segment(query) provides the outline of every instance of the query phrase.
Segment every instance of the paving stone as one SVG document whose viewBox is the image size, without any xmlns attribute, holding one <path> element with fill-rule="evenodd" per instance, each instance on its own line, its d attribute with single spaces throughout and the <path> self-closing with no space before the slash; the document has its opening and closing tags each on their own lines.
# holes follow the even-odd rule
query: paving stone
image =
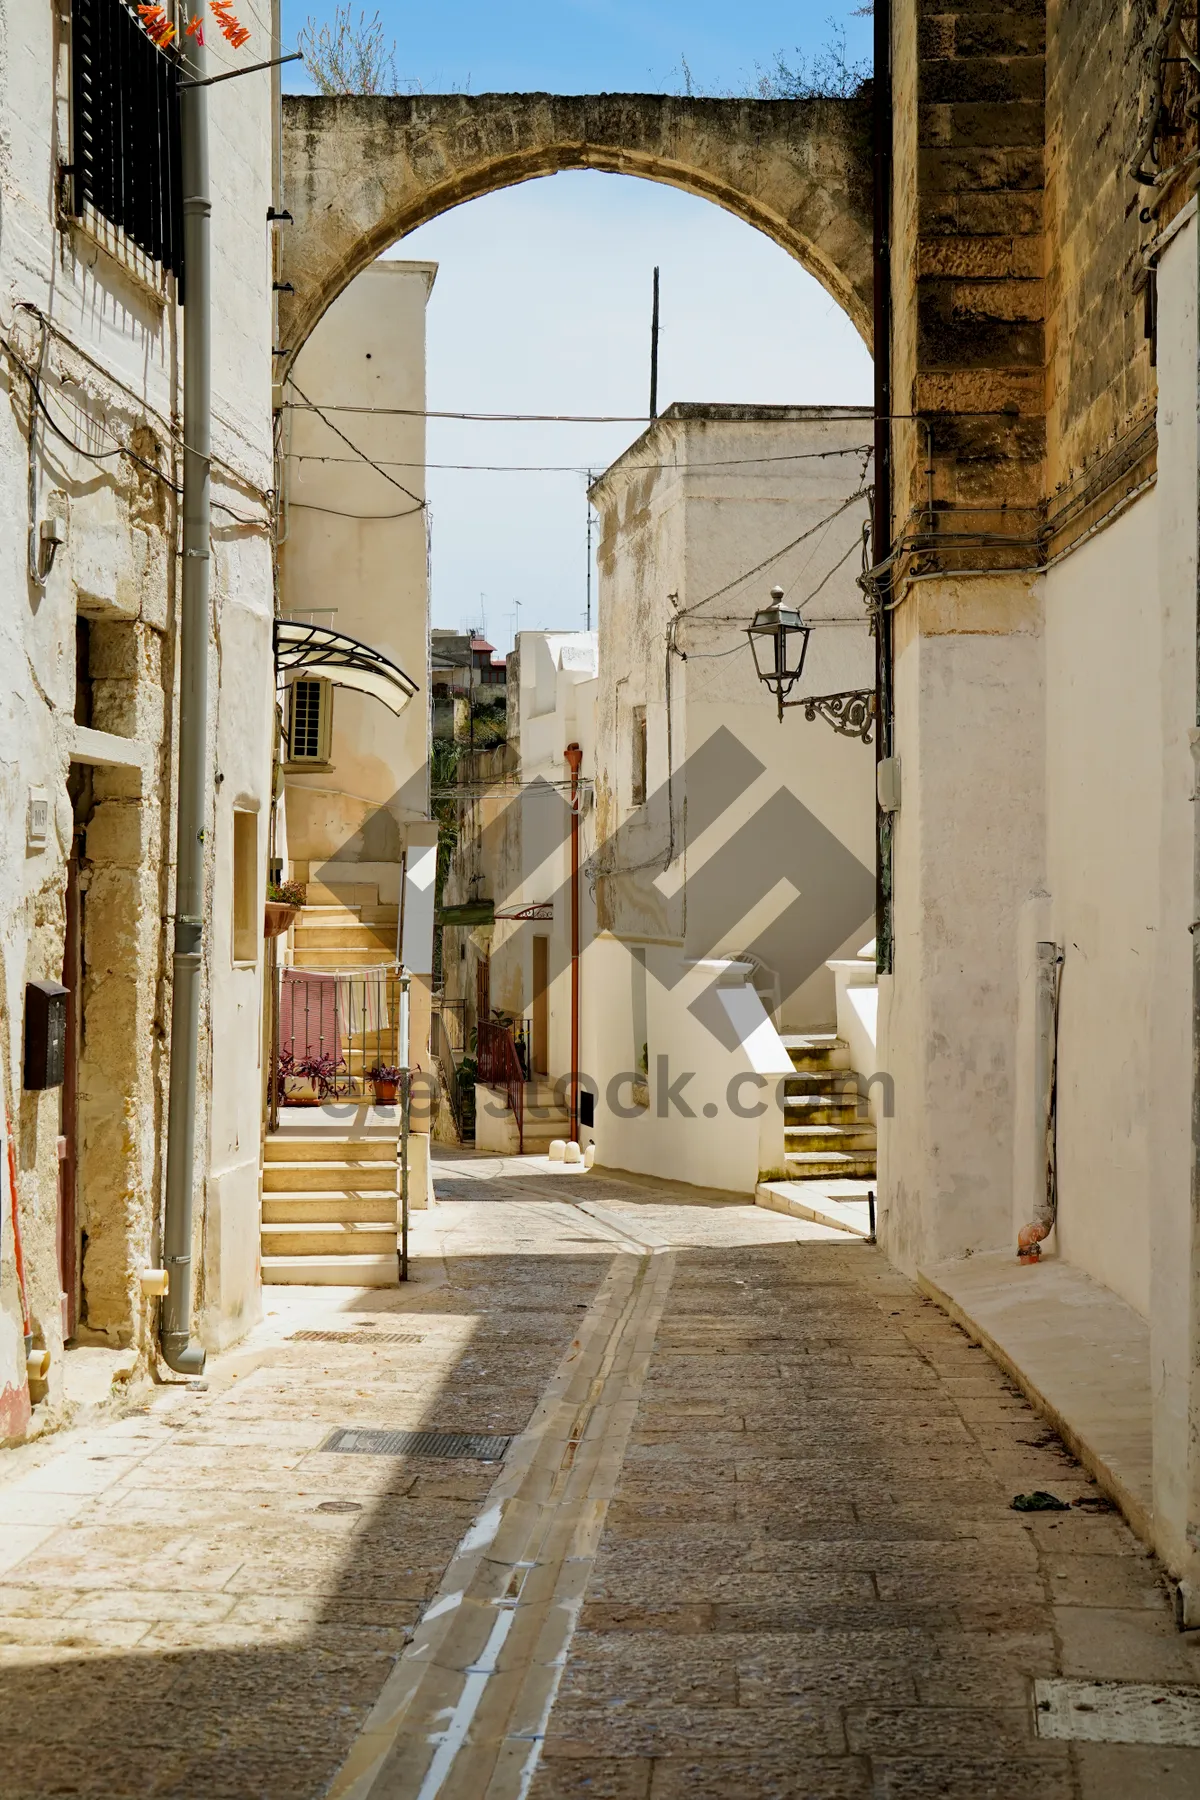
<svg viewBox="0 0 1200 1800">
<path fill-rule="evenodd" d="M 580 1759 L 545 1754 L 530 1787 L 529 1800 L 648 1800 L 653 1765 L 649 1759 L 587 1756 Z"/>
<path fill-rule="evenodd" d="M 1175 1634 L 1156 1566 L 1114 1514 L 1022 1518 L 1009 1503 L 1024 1486 L 1092 1498 L 1098 1491 L 989 1361 L 869 1248 L 787 1238 L 793 1222 L 748 1206 L 689 1207 L 676 1194 L 619 1205 L 676 1248 L 658 1337 L 561 1676 L 530 1800 L 1074 1800 L 1171 1800 L 1200 1791 L 1200 1753 L 1043 1743 L 1032 1736 L 1029 1684 L 1037 1674 L 1200 1683 L 1200 1647 Z M 20 1557 L 0 1588 L 0 1733 L 13 1718 L 36 1721 L 35 1744 L 0 1739 L 0 1800 L 40 1800 L 56 1791 L 111 1800 L 320 1800 L 498 1476 L 495 1466 L 321 1453 L 327 1430 L 348 1423 L 524 1428 L 616 1252 L 568 1249 L 579 1216 L 548 1204 L 543 1190 L 533 1206 L 458 1203 L 422 1222 L 451 1246 L 434 1282 L 356 1302 L 373 1318 L 420 1326 L 425 1342 L 391 1353 L 286 1342 L 295 1318 L 344 1321 L 345 1300 L 279 1295 L 253 1370 L 202 1395 L 164 1388 L 139 1420 L 102 1423 L 29 1461 L 46 1513 L 15 1507 Z M 362 1510 L 320 1512 L 330 1500 Z"/>
<path fill-rule="evenodd" d="M 1164 1800 L 1197 1800 L 1197 1765 L 1195 1751 L 1146 1746 L 1081 1743 L 1074 1746 L 1078 1772 L 1080 1800 Z"/>
<path fill-rule="evenodd" d="M 871 1760 L 875 1781 L 873 1800 L 1076 1800 L 1078 1791 L 1070 1766 L 1065 1760 L 1034 1756 L 1007 1759 L 950 1755 Z M 1135 1800 L 1131 1793 L 1123 1800 Z"/>
<path fill-rule="evenodd" d="M 746 1756 L 699 1760 L 694 1757 L 664 1758 L 654 1764 L 653 1800 L 747 1800 L 871 1800 L 872 1782 L 868 1765 L 862 1759 L 845 1757 Z"/>
</svg>

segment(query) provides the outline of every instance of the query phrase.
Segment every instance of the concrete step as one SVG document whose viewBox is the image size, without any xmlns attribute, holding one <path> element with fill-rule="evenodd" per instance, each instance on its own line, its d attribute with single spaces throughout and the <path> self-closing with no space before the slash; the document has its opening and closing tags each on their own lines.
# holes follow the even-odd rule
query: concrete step
<svg viewBox="0 0 1200 1800">
<path fill-rule="evenodd" d="M 346 906 L 354 908 L 366 905 L 378 905 L 378 883 L 358 883 L 351 879 L 333 882 L 312 879 L 305 882 L 305 894 L 306 906 Z"/>
<path fill-rule="evenodd" d="M 395 949 L 394 935 L 390 940 L 386 932 L 353 920 L 345 922 L 312 921 L 303 913 L 294 928 L 293 942 L 295 947 L 362 947 Z"/>
<path fill-rule="evenodd" d="M 313 1161 L 326 1161 L 362 1163 L 396 1161 L 395 1135 L 386 1133 L 373 1137 L 341 1138 L 332 1133 L 327 1136 L 300 1136 L 290 1134 L 266 1137 L 266 1161 L 271 1162 L 297 1163 Z"/>
<path fill-rule="evenodd" d="M 802 1125 L 785 1124 L 785 1143 L 788 1151 L 843 1152 L 851 1155 L 874 1154 L 876 1147 L 876 1133 L 874 1125 L 868 1123 L 846 1127 L 826 1124 Z"/>
<path fill-rule="evenodd" d="M 842 1096 L 857 1097 L 859 1089 L 858 1080 L 853 1070 L 834 1068 L 795 1071 L 783 1078 L 786 1094 L 790 1096 L 802 1094 L 821 1094 L 833 1097 Z"/>
<path fill-rule="evenodd" d="M 338 904 L 315 905 L 307 901 L 301 910 L 296 926 L 321 926 L 327 924 L 358 926 L 361 922 L 361 907 Z"/>
<path fill-rule="evenodd" d="M 324 1221 L 263 1223 L 261 1243 L 264 1263 L 269 1257 L 386 1255 L 395 1251 L 397 1227 L 394 1218 L 389 1222 Z"/>
<path fill-rule="evenodd" d="M 291 1162 L 273 1161 L 265 1164 L 262 1173 L 264 1193 L 302 1193 L 331 1189 L 341 1192 L 394 1191 L 398 1177 L 394 1157 L 387 1162 L 352 1162 L 315 1159 L 307 1162 Z"/>
<path fill-rule="evenodd" d="M 782 1041 L 790 1056 L 794 1068 L 799 1071 L 850 1069 L 849 1047 L 833 1033 L 825 1034 L 804 1034 L 784 1034 Z"/>
<path fill-rule="evenodd" d="M 845 1127 L 868 1121 L 860 1117 L 860 1110 L 856 1099 L 842 1099 L 828 1092 L 821 1094 L 787 1095 L 784 1101 L 785 1119 L 791 1125 L 834 1124 Z"/>
<path fill-rule="evenodd" d="M 784 1154 L 789 1180 L 840 1178 L 863 1180 L 875 1178 L 876 1170 L 874 1154 L 851 1155 L 834 1152 L 801 1152 L 789 1151 Z"/>
<path fill-rule="evenodd" d="M 398 1257 L 394 1249 L 388 1254 L 325 1255 L 271 1255 L 262 1257 L 261 1272 L 263 1285 L 337 1285 L 351 1287 L 387 1287 L 399 1285 Z"/>
<path fill-rule="evenodd" d="M 394 1224 L 397 1214 L 397 1194 L 389 1190 L 363 1194 L 348 1190 L 320 1190 L 282 1194 L 265 1193 L 262 1202 L 262 1224 L 296 1224 L 332 1222 L 351 1224 Z"/>
<path fill-rule="evenodd" d="M 298 969 L 316 969 L 332 972 L 350 971 L 393 963 L 395 959 L 394 947 L 377 942 L 373 945 L 369 944 L 342 946 L 331 943 L 299 945 L 293 952 L 292 966 Z"/>
</svg>

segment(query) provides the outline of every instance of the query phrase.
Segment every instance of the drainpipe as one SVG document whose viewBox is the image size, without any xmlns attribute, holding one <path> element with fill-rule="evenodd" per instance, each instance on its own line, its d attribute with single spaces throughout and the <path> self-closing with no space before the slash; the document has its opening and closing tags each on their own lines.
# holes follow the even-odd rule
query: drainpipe
<svg viewBox="0 0 1200 1800">
<path fill-rule="evenodd" d="M 207 87 L 185 84 L 180 94 L 184 253 L 184 440 L 176 893 L 164 1242 L 169 1284 L 160 1315 L 160 1350 L 167 1365 L 178 1373 L 197 1374 L 204 1368 L 205 1351 L 190 1339 L 192 1287 L 192 1227 L 204 897 L 210 560 L 209 499 L 211 402 L 210 385 L 210 220 Z M 205 78 L 205 49 L 191 36 L 183 40 L 183 74 L 192 84 Z"/>
<path fill-rule="evenodd" d="M 887 562 L 891 549 L 892 504 L 891 481 L 891 257 L 890 230 L 892 162 L 891 0 L 875 0 L 873 58 L 874 297 L 873 305 L 874 411 L 874 496 L 871 555 L 881 573 L 875 622 L 876 684 L 876 765 L 894 755 L 892 707 L 892 651 L 891 574 Z M 876 959 L 878 974 L 890 973 L 893 966 L 892 895 L 894 814 L 877 805 Z"/>
<path fill-rule="evenodd" d="M 1037 1202 L 1034 1219 L 1021 1228 L 1018 1235 L 1018 1257 L 1023 1262 L 1036 1262 L 1041 1256 L 1040 1246 L 1056 1223 L 1057 1201 L 1056 1157 L 1056 1086 L 1058 1005 L 1063 955 L 1056 943 L 1040 940 L 1036 946 L 1034 1017 L 1034 1123 L 1038 1136 L 1039 1173 Z"/>
<path fill-rule="evenodd" d="M 571 876 L 570 897 L 571 919 L 571 1050 L 569 1138 L 578 1143 L 580 1035 L 580 909 L 579 808 L 580 802 L 579 775 L 583 752 L 577 742 L 566 747 L 565 756 L 571 771 L 570 807 L 571 811 Z"/>
</svg>

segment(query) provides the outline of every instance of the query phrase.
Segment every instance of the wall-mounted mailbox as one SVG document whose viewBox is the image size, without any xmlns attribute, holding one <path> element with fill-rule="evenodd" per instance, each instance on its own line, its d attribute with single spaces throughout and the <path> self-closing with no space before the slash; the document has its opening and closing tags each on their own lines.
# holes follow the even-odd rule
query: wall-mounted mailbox
<svg viewBox="0 0 1200 1800">
<path fill-rule="evenodd" d="M 25 991 L 24 1055 L 24 1089 L 41 1090 L 63 1085 L 65 1074 L 67 988 L 58 982 L 50 980 L 27 983 Z"/>
</svg>

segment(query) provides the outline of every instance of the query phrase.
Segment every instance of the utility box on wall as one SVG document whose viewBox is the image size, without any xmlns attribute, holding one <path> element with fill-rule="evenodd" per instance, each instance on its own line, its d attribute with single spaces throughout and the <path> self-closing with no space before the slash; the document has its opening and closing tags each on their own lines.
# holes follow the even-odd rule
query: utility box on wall
<svg viewBox="0 0 1200 1800">
<path fill-rule="evenodd" d="M 42 1090 L 63 1085 L 65 1075 L 67 988 L 57 981 L 27 982 L 25 992 L 24 1059 L 23 1085 L 26 1090 Z"/>
</svg>

